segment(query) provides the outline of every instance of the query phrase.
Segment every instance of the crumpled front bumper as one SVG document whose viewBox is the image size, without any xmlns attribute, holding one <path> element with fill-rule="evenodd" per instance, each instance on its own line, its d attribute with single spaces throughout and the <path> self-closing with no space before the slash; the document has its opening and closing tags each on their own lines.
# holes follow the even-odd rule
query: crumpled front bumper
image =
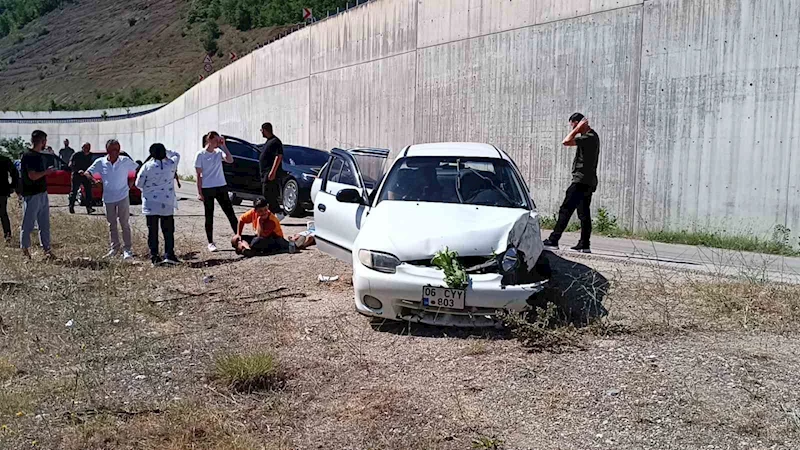
<svg viewBox="0 0 800 450">
<path fill-rule="evenodd" d="M 547 280 L 531 284 L 507 286 L 501 286 L 502 275 L 498 273 L 480 274 L 470 275 L 470 284 L 466 291 L 465 306 L 464 310 L 422 306 L 422 293 L 425 286 L 445 287 L 443 271 L 436 268 L 401 264 L 395 274 L 387 274 L 371 270 L 355 259 L 354 264 L 354 277 L 355 303 L 357 311 L 365 315 L 393 320 L 399 320 L 436 325 L 472 327 L 494 326 L 498 324 L 495 318 L 498 311 L 505 310 L 519 312 L 531 309 L 528 299 L 545 289 Z M 377 298 L 383 304 L 381 309 L 372 309 L 363 302 L 366 295 Z"/>
</svg>

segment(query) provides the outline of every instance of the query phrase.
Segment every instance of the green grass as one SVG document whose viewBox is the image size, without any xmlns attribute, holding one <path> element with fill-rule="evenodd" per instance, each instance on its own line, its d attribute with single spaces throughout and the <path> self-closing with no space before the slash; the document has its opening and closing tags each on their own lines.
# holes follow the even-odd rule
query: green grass
<svg viewBox="0 0 800 450">
<path fill-rule="evenodd" d="M 618 225 L 617 218 L 601 207 L 593 219 L 593 234 L 610 237 L 621 237 L 649 241 L 742 251 L 788 256 L 800 256 L 800 251 L 789 243 L 791 230 L 781 225 L 774 226 L 772 237 L 761 237 L 752 235 L 736 234 L 727 234 L 723 232 L 704 230 L 695 231 L 685 230 L 663 230 L 634 232 Z M 558 219 L 555 214 L 551 216 L 540 216 L 540 224 L 543 229 L 553 229 Z M 580 230 L 580 226 L 578 222 L 573 221 L 568 224 L 566 232 L 576 232 Z"/>
<path fill-rule="evenodd" d="M 196 177 L 193 175 L 179 175 L 179 179 L 183 181 L 192 182 L 196 182 Z"/>
<path fill-rule="evenodd" d="M 785 241 L 773 239 L 766 239 L 748 235 L 727 235 L 716 232 L 704 231 L 677 231 L 661 230 L 634 234 L 633 237 L 645 240 L 668 243 L 681 244 L 742 251 L 788 256 L 800 256 L 800 251 L 793 248 Z"/>
<path fill-rule="evenodd" d="M 221 357 L 216 361 L 215 378 L 225 383 L 233 390 L 247 392 L 272 389 L 278 387 L 283 379 L 278 362 L 272 353 L 259 352 L 247 355 L 230 354 Z"/>
</svg>

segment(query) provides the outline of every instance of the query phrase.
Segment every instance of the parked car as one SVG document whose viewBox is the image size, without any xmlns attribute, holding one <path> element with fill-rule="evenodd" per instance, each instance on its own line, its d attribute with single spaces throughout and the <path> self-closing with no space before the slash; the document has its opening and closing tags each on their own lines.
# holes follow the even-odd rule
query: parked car
<svg viewBox="0 0 800 450">
<path fill-rule="evenodd" d="M 288 145 L 284 145 L 284 156 L 282 166 L 286 174 L 281 181 L 281 202 L 287 215 L 299 216 L 312 207 L 310 191 L 313 182 L 322 167 L 328 159 L 329 153 L 324 151 L 307 147 Z M 224 164 L 223 168 L 232 204 L 239 205 L 244 200 L 254 200 L 262 196 L 262 190 L 259 167 L 259 158 L 261 149 L 257 146 L 239 138 L 224 135 L 228 147 L 234 158 L 234 164 Z"/>
<path fill-rule="evenodd" d="M 316 237 L 320 250 L 353 264 L 353 280 L 356 310 L 361 314 L 385 319 L 458 326 L 495 326 L 498 310 L 522 311 L 531 309 L 535 296 L 544 289 L 550 272 L 546 266 L 535 205 L 515 163 L 507 154 L 490 145 L 465 143 L 415 144 L 404 149 L 378 183 L 371 187 L 365 181 L 357 152 L 334 149 L 326 166 L 314 184 Z M 457 252 L 457 263 L 468 273 L 468 284 L 455 288 L 446 284 L 444 273 L 431 260 L 445 249 Z"/>
<path fill-rule="evenodd" d="M 53 168 L 55 170 L 46 177 L 48 194 L 55 195 L 68 195 L 71 193 L 72 181 L 71 183 L 72 175 L 67 162 L 61 159 L 58 155 L 47 153 L 41 153 L 46 159 L 46 165 Z M 92 189 L 93 199 L 94 199 L 93 206 L 97 206 L 102 205 L 102 184 L 95 184 Z M 134 205 L 141 204 L 141 191 L 132 185 L 129 195 L 130 203 Z M 79 202 L 81 206 L 85 206 L 85 195 L 82 185 L 79 192 Z M 92 153 L 93 161 L 101 157 L 108 155 L 104 152 L 102 153 Z M 136 176 L 135 172 L 129 172 L 129 180 L 132 184 Z M 21 170 L 20 162 L 15 160 L 16 169 Z M 95 180 L 100 180 L 100 174 L 94 174 Z M 126 152 L 121 152 L 121 155 L 129 156 Z"/>
</svg>

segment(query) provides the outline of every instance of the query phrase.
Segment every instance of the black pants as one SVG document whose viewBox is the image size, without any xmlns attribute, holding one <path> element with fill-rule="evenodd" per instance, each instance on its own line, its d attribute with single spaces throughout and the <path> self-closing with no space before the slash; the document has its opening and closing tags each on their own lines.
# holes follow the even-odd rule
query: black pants
<svg viewBox="0 0 800 450">
<path fill-rule="evenodd" d="M 152 261 L 160 260 L 159 254 L 159 223 L 164 239 L 165 257 L 170 257 L 175 260 L 174 247 L 174 215 L 167 216 L 149 215 L 145 217 L 148 230 L 148 244 Z"/>
<path fill-rule="evenodd" d="M 74 207 L 77 201 L 77 194 L 82 185 L 84 188 L 85 195 L 84 199 L 86 203 L 85 205 L 88 212 L 91 208 L 93 203 L 92 190 L 92 182 L 84 176 L 73 173 L 72 175 L 71 192 L 69 196 L 69 206 Z"/>
<path fill-rule="evenodd" d="M 287 240 L 276 236 L 272 236 L 267 238 L 258 237 L 250 235 L 242 235 L 242 240 L 249 244 L 254 255 L 263 255 L 288 252 L 290 244 Z"/>
<path fill-rule="evenodd" d="M 205 227 L 208 243 L 213 243 L 214 199 L 218 202 L 229 221 L 234 234 L 237 233 L 238 220 L 234 212 L 228 193 L 227 186 L 222 186 L 211 188 L 202 188 L 205 220 Z"/>
<path fill-rule="evenodd" d="M 581 225 L 581 234 L 580 243 L 588 247 L 590 243 L 592 229 L 591 212 L 590 206 L 593 193 L 595 188 L 588 185 L 577 183 L 572 183 L 569 187 L 566 192 L 565 198 L 559 210 L 558 220 L 550 237 L 550 241 L 555 242 L 559 241 L 571 218 L 576 209 Z"/>
<path fill-rule="evenodd" d="M 269 204 L 269 209 L 274 215 L 283 211 L 279 202 L 280 192 L 280 182 L 277 178 L 272 181 L 262 181 L 262 194 Z"/>
<path fill-rule="evenodd" d="M 3 236 L 5 238 L 11 238 L 11 230 L 10 221 L 7 210 L 7 204 L 8 196 L 0 196 L 0 223 L 2 224 Z"/>
</svg>

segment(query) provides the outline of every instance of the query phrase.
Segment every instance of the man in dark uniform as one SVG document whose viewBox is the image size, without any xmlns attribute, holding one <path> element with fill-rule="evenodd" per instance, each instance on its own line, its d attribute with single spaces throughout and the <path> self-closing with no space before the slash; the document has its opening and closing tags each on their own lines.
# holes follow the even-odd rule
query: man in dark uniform
<svg viewBox="0 0 800 450">
<path fill-rule="evenodd" d="M 283 152 L 283 145 L 280 139 L 273 134 L 273 129 L 272 124 L 267 122 L 262 125 L 261 132 L 266 141 L 262 146 L 259 161 L 260 174 L 262 186 L 262 193 L 269 205 L 269 210 L 274 214 L 279 214 L 282 210 L 279 200 L 281 187 L 281 182 L 284 172 L 282 168 Z"/>
<path fill-rule="evenodd" d="M 550 237 L 543 242 L 545 247 L 558 248 L 559 241 L 571 218 L 576 209 L 581 225 L 581 237 L 577 245 L 570 249 L 584 253 L 591 253 L 590 242 L 592 228 L 591 211 L 591 199 L 598 185 L 597 170 L 599 155 L 599 138 L 597 133 L 590 127 L 587 119 L 581 113 L 575 113 L 568 119 L 573 130 L 562 140 L 562 145 L 569 147 L 577 147 L 572 167 L 572 183 L 567 190 L 565 197 L 559 211 L 558 220 Z"/>
<path fill-rule="evenodd" d="M 81 152 L 74 153 L 68 162 L 72 173 L 72 183 L 71 192 L 69 196 L 69 212 L 72 214 L 76 213 L 74 207 L 77 200 L 77 193 L 82 185 L 84 188 L 87 214 L 91 214 L 95 211 L 92 207 L 93 202 L 92 189 L 92 182 L 84 176 L 84 172 L 92 165 L 93 161 L 91 154 L 91 146 L 88 142 L 83 144 Z"/>
</svg>

